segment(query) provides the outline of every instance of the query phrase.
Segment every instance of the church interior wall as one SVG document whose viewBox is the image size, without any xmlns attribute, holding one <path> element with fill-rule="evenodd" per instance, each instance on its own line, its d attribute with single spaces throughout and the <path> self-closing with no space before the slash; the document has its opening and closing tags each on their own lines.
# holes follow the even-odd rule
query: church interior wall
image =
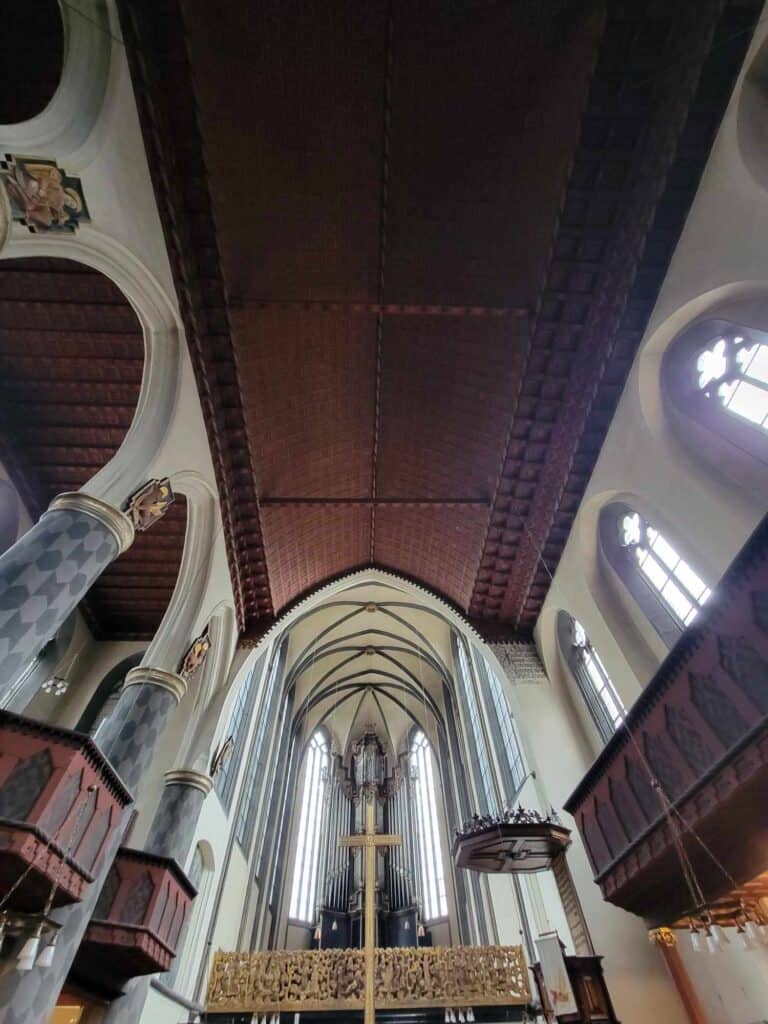
<svg viewBox="0 0 768 1024">
<path fill-rule="evenodd" d="M 665 647 L 601 554 L 597 534 L 598 512 L 609 501 L 622 497 L 664 527 L 694 565 L 714 584 L 765 511 L 764 495 L 724 479 L 716 466 L 696 451 L 665 403 L 660 377 L 664 352 L 691 319 L 753 304 L 768 325 L 768 292 L 764 292 L 765 240 L 768 235 L 768 177 L 756 175 L 757 160 L 768 156 L 748 134 L 761 128 L 740 106 L 743 82 L 736 89 L 646 335 L 558 569 L 535 634 L 546 677 L 536 685 L 518 686 L 499 668 L 529 769 L 537 771 L 521 798 L 528 805 L 560 807 L 602 745 L 558 648 L 554 621 L 561 607 L 580 618 L 627 707 L 632 703 L 664 657 Z M 49 154 L 81 177 L 95 224 L 82 226 L 78 243 L 101 252 L 108 223 L 108 244 L 112 258 L 139 262 L 167 303 L 170 318 L 181 332 L 173 285 L 124 53 L 114 44 L 97 58 L 104 66 L 104 103 L 89 102 L 91 124 L 83 136 L 82 125 L 53 141 Z M 607 978 L 620 1019 L 629 1024 L 656 1017 L 668 1024 L 683 1024 L 684 1016 L 658 953 L 649 945 L 643 922 L 603 902 L 576 831 L 568 859 L 597 950 L 605 956 Z M 272 924 L 267 895 L 253 883 L 253 868 L 231 834 L 247 760 L 245 756 L 229 816 L 214 792 L 204 802 L 193 843 L 208 841 L 213 857 L 212 893 L 200 930 L 212 939 L 184 968 L 186 998 L 197 998 L 211 950 L 249 948 L 252 925 L 264 946 Z M 167 379 L 170 421 L 161 445 L 145 454 L 146 475 L 194 475 L 215 492 L 214 475 L 190 360 L 181 342 L 177 377 Z M 742 1024 L 754 1014 L 761 988 L 768 984 L 768 954 L 760 949 L 747 958 L 731 949 L 713 965 L 681 948 L 687 968 L 719 1024 Z M 96 641 L 80 615 L 67 654 L 80 651 L 67 694 L 57 698 L 39 692 L 27 710 L 32 715 L 73 729 L 105 674 L 124 658 L 147 648 L 146 641 Z M 131 845 L 142 846 L 163 788 L 163 773 L 174 766 L 192 721 L 196 693 L 191 687 L 166 731 L 139 798 Z M 193 613 L 185 609 L 184 630 L 191 640 L 221 600 L 234 601 L 215 497 L 212 553 Z M 522 919 L 510 878 L 494 875 L 485 883 L 499 942 L 521 942 Z M 525 882 L 525 909 L 539 931 L 553 927 L 568 941 L 568 926 L 552 878 Z M 286 863 L 278 932 L 287 948 L 308 948 L 312 929 L 286 919 L 294 856 Z M 216 738 L 221 741 L 236 687 L 253 655 L 237 651 L 223 686 L 230 698 L 217 704 Z M 179 1021 L 179 1005 L 153 988 L 141 1019 L 154 1024 Z M 458 934 L 455 888 L 448 885 L 449 918 L 431 925 L 435 943 L 450 944 Z M 444 861 L 450 873 L 451 822 L 442 799 L 438 801 Z M 40 242 L 18 238 L 12 248 L 14 256 L 39 250 Z M 766 43 L 768 27 L 757 32 L 752 54 Z M 22 502 L 19 535 L 32 524 Z M 333 621 L 330 611 L 317 621 L 320 627 Z M 295 852 L 295 811 L 289 848 Z"/>
<path fill-rule="evenodd" d="M 543 687 L 517 687 L 529 736 L 539 749 L 539 765 L 556 806 L 560 806 L 602 745 L 558 648 L 555 622 L 560 607 L 579 618 L 627 707 L 631 705 L 664 657 L 665 647 L 602 556 L 596 536 L 599 509 L 617 497 L 637 495 L 636 506 L 663 529 L 708 582 L 716 583 L 764 514 L 766 502 L 758 487 L 734 486 L 704 454 L 692 454 L 689 441 L 676 432 L 676 418 L 665 404 L 661 376 L 664 351 L 690 322 L 740 300 L 742 311 L 757 293 L 764 296 L 765 240 L 768 227 L 768 191 L 752 177 L 740 154 L 737 136 L 741 82 L 734 93 L 646 334 L 579 511 L 536 630 L 537 645 L 550 681 Z M 641 921 L 603 902 L 580 840 L 575 836 L 569 861 L 598 951 L 606 955 L 606 970 L 619 1017 L 632 1021 L 638 999 L 649 1016 L 654 1005 L 662 1019 L 678 1019 L 679 1006 L 672 1005 L 660 971 L 658 954 L 649 948 Z M 742 1022 L 764 1016 L 765 951 L 706 960 L 690 953 L 681 939 L 681 953 L 712 1020 Z M 765 42 L 766 25 L 758 28 L 752 54 Z"/>
</svg>

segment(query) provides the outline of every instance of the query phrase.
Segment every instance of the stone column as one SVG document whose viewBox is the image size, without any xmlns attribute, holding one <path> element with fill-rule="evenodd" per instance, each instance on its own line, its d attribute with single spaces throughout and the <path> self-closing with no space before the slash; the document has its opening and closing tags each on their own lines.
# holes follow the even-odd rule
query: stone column
<svg viewBox="0 0 768 1024">
<path fill-rule="evenodd" d="M 129 673 L 114 712 L 98 732 L 95 740 L 135 797 L 168 719 L 186 691 L 186 683 L 180 676 L 165 670 L 140 666 Z M 28 1024 L 47 1021 L 76 954 L 107 874 L 122 840 L 129 816 L 124 813 L 122 822 L 107 839 L 94 881 L 89 886 L 81 903 L 55 911 L 53 916 L 61 923 L 53 964 L 46 968 L 35 968 L 25 974 L 12 969 L 0 978 L 0 1024 Z"/>
<path fill-rule="evenodd" d="M 129 518 L 122 512 L 96 498 L 79 492 L 59 495 L 35 525 L 0 557 L 0 693 L 7 687 L 59 629 L 104 569 L 134 542 L 134 528 Z"/>
<path fill-rule="evenodd" d="M 147 850 L 158 855 L 174 859 L 181 867 L 185 864 L 203 804 L 213 785 L 213 780 L 207 775 L 195 770 L 174 770 L 165 774 L 165 788 L 145 845 Z"/>
<path fill-rule="evenodd" d="M 213 780 L 207 775 L 194 770 L 177 770 L 166 773 L 164 790 L 144 848 L 155 854 L 175 859 L 181 866 L 185 864 L 204 800 L 213 787 Z M 126 987 L 125 995 L 113 1003 L 105 1015 L 103 1024 L 135 1024 L 140 1018 L 150 987 L 150 978 L 139 977 L 132 980 Z M 177 944 L 177 955 L 182 948 L 183 930 Z M 158 981 L 162 982 L 165 976 L 160 974 Z"/>
</svg>

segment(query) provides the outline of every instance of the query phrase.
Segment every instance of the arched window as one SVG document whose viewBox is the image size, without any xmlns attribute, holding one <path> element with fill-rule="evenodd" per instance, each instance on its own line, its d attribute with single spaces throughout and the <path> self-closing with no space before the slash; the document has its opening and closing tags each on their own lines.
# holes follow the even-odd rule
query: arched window
<svg viewBox="0 0 768 1024">
<path fill-rule="evenodd" d="M 558 616 L 558 639 L 563 656 L 575 680 L 592 719 L 602 739 L 607 742 L 624 719 L 625 708 L 596 650 L 589 639 L 582 625 L 567 612 L 561 611 Z"/>
<path fill-rule="evenodd" d="M 612 503 L 603 510 L 600 517 L 600 536 L 604 553 L 630 592 L 668 646 L 672 647 L 686 627 L 691 624 L 712 593 L 710 588 L 659 529 L 629 506 L 622 503 Z"/>
<path fill-rule="evenodd" d="M 473 763 L 475 787 L 480 804 L 479 813 L 490 813 L 498 808 L 491 765 L 486 738 L 482 723 L 480 707 L 474 683 L 472 670 L 466 646 L 462 638 L 453 633 L 452 640 L 458 676 L 457 687 L 459 702 L 475 755 Z"/>
<path fill-rule="evenodd" d="M 419 730 L 413 734 L 410 749 L 410 773 L 415 797 L 419 843 L 419 864 L 423 902 L 422 913 L 425 920 L 429 921 L 448 916 L 444 868 L 441 848 L 435 784 L 435 776 L 431 746 L 423 731 Z"/>
<path fill-rule="evenodd" d="M 233 742 L 233 753 L 221 768 L 215 778 L 215 789 L 225 810 L 229 811 L 252 720 L 264 663 L 265 654 L 262 654 L 255 662 L 248 677 L 241 682 L 223 737 L 225 743 L 230 737 Z"/>
<path fill-rule="evenodd" d="M 199 937 L 206 915 L 214 864 L 212 851 L 208 842 L 198 842 L 195 847 L 190 865 L 187 871 L 187 877 L 197 892 L 190 914 L 178 945 L 175 958 L 171 968 L 162 979 L 166 985 L 183 994 L 192 983 L 196 964 L 196 955 L 201 949 Z"/>
<path fill-rule="evenodd" d="M 733 321 L 711 319 L 695 323 L 682 333 L 670 347 L 665 357 L 663 374 L 664 390 L 670 402 L 697 426 L 730 442 L 729 458 L 752 459 L 764 464 L 768 463 L 768 333 Z M 701 453 L 719 462 L 720 454 L 716 444 L 714 451 L 703 439 L 706 435 L 689 438 Z"/>
<path fill-rule="evenodd" d="M 501 682 L 480 653 L 476 651 L 476 660 L 480 676 L 490 700 L 486 702 L 494 745 L 503 782 L 505 803 L 510 806 L 514 801 L 520 788 L 525 780 L 526 770 L 521 748 L 515 729 L 512 715 Z"/>
<path fill-rule="evenodd" d="M 329 764 L 329 752 L 327 739 L 323 731 L 317 731 L 312 737 L 307 747 L 298 824 L 298 834 L 289 913 L 293 920 L 309 923 L 314 921 L 316 914 L 316 899 L 321 835 L 325 792 L 328 780 Z"/>
</svg>

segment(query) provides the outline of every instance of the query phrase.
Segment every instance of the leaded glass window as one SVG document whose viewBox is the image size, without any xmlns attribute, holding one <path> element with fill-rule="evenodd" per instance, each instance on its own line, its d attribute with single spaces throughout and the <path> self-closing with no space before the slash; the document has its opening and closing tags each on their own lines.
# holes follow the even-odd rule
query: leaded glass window
<svg viewBox="0 0 768 1024">
<path fill-rule="evenodd" d="M 437 806 L 434 760 L 430 743 L 423 732 L 419 730 L 413 734 L 410 750 L 410 773 L 415 799 L 418 831 L 419 865 L 423 905 L 422 912 L 424 919 L 428 921 L 447 916 L 448 911 L 445 880 L 445 873 L 441 847 Z"/>
<path fill-rule="evenodd" d="M 734 333 L 716 338 L 697 357 L 698 386 L 707 397 L 718 400 L 727 411 L 768 432 L 768 344 L 748 340 L 743 334 Z"/>
<path fill-rule="evenodd" d="M 702 579 L 660 531 L 634 511 L 628 511 L 619 521 L 620 544 L 634 554 L 637 566 L 644 580 L 655 592 L 674 619 L 684 627 L 691 623 L 711 595 L 711 590 Z"/>
<path fill-rule="evenodd" d="M 609 740 L 625 716 L 625 707 L 584 627 L 575 618 L 561 611 L 558 624 L 558 630 L 561 648 L 566 661 L 575 679 L 584 702 L 597 729 L 604 741 Z"/>
<path fill-rule="evenodd" d="M 327 739 L 323 731 L 317 731 L 310 740 L 306 752 L 299 813 L 296 852 L 290 902 L 290 917 L 297 921 L 312 923 L 315 919 L 321 832 L 329 770 L 329 752 Z"/>
</svg>

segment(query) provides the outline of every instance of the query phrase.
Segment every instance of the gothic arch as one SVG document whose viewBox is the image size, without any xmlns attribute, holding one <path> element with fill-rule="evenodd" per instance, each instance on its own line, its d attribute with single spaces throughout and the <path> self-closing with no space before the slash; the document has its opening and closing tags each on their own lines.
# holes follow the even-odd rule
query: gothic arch
<svg viewBox="0 0 768 1024">
<path fill-rule="evenodd" d="M 19 60 L 26 54 L 34 57 L 35 65 L 27 69 L 17 68 L 15 75 L 39 78 L 40 86 L 33 91 L 25 108 L 3 109 L 0 118 L 9 122 L 0 124 L 3 152 L 43 155 L 62 160 L 82 147 L 94 129 L 106 95 L 111 59 L 113 29 L 106 0 L 67 0 L 66 4 L 52 0 L 42 2 L 10 5 L 4 15 L 4 30 L 10 17 L 15 20 L 17 30 L 27 35 L 15 45 L 12 31 L 3 36 L 6 52 Z M 44 48 L 29 46 L 29 33 L 35 30 L 35 18 L 42 14 L 43 21 L 35 31 Z"/>
</svg>

